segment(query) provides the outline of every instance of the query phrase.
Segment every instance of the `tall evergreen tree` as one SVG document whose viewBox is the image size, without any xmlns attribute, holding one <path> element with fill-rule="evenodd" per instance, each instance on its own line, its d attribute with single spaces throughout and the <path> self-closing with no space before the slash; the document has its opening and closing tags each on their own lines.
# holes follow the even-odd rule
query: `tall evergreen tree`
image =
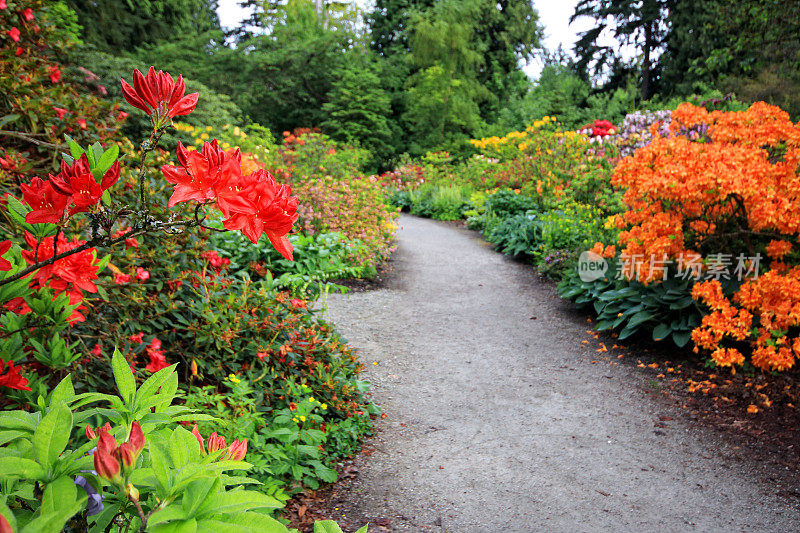
<svg viewBox="0 0 800 533">
<path fill-rule="evenodd" d="M 530 84 L 520 68 L 520 63 L 526 63 L 532 59 L 536 50 L 540 47 L 540 41 L 543 31 L 538 21 L 538 15 L 530 0 L 488 0 L 481 2 L 474 37 L 476 49 L 483 50 L 484 60 L 478 71 L 478 81 L 489 90 L 492 96 L 482 107 L 482 114 L 485 120 L 495 121 L 498 108 L 512 98 L 522 96 Z"/>
<path fill-rule="evenodd" d="M 649 99 L 654 93 L 653 83 L 657 77 L 656 56 L 663 49 L 668 33 L 668 27 L 666 23 L 669 5 L 673 0 L 580 0 L 569 22 L 585 16 L 595 19 L 596 23 L 595 27 L 582 33 L 574 48 L 578 60 L 576 66 L 584 75 L 615 75 L 611 67 L 625 65 L 619 59 L 618 51 L 611 47 L 599 43 L 600 35 L 607 29 L 611 29 L 613 35 L 621 44 L 634 46 L 641 53 L 640 78 L 640 92 L 643 100 Z"/>
<path fill-rule="evenodd" d="M 328 95 L 323 110 L 328 117 L 321 125 L 323 131 L 335 139 L 352 144 L 356 144 L 370 151 L 372 155 L 371 170 L 376 170 L 381 163 L 390 159 L 392 154 L 392 133 L 389 123 L 390 101 L 389 96 L 381 87 L 379 68 L 370 50 L 356 49 L 349 52 L 341 67 L 334 74 L 336 81 Z"/>
<path fill-rule="evenodd" d="M 413 16 L 410 43 L 410 59 L 417 71 L 409 80 L 407 87 L 407 109 L 404 117 L 413 127 L 416 146 L 412 146 L 412 152 L 422 153 L 427 149 L 455 149 L 477 130 L 482 124 L 478 104 L 490 98 L 490 92 L 478 81 L 478 72 L 483 63 L 483 50 L 475 48 L 474 34 L 481 7 L 482 0 L 440 0 L 431 9 Z"/>
</svg>

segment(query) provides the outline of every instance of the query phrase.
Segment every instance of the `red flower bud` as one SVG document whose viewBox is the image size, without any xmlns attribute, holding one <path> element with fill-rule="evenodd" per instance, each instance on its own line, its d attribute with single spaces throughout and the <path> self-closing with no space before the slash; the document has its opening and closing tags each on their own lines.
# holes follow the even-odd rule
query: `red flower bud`
<svg viewBox="0 0 800 533">
<path fill-rule="evenodd" d="M 120 482 L 120 462 L 104 449 L 99 446 L 94 453 L 93 460 L 95 470 L 100 477 L 110 481 L 116 482 Z"/>
<path fill-rule="evenodd" d="M 246 454 L 247 450 L 247 438 L 240 441 L 237 438 L 230 447 L 226 458 L 230 460 L 243 460 Z"/>
<path fill-rule="evenodd" d="M 103 432 L 107 433 L 111 431 L 111 427 L 109 422 L 106 422 L 105 426 L 101 426 L 94 429 L 89 425 L 86 426 L 85 431 L 86 437 L 90 440 L 98 438 L 99 434 Z M 96 347 L 100 345 L 96 345 Z"/>
<path fill-rule="evenodd" d="M 127 442 L 131 447 L 136 457 L 142 450 L 144 446 L 144 436 L 139 422 L 135 421 L 132 425 L 130 435 Z"/>
<path fill-rule="evenodd" d="M 102 449 L 105 453 L 109 454 L 117 448 L 116 440 L 112 437 L 108 431 L 100 430 L 97 432 L 99 440 L 97 445 L 98 449 Z"/>
<path fill-rule="evenodd" d="M 195 424 L 194 428 L 192 429 L 192 433 L 197 439 L 200 447 L 201 453 L 201 454 L 205 455 L 204 439 L 203 438 L 199 431 L 198 426 Z"/>
<path fill-rule="evenodd" d="M 114 452 L 114 457 L 118 459 L 122 464 L 124 469 L 129 469 L 135 464 L 137 455 L 134 450 L 132 445 L 126 441 L 118 447 Z"/>
<path fill-rule="evenodd" d="M 0 515 L 0 533 L 13 533 L 13 529 L 12 529 L 10 524 L 5 517 L 1 513 Z"/>
<path fill-rule="evenodd" d="M 226 442 L 224 437 L 218 436 L 216 432 L 213 432 L 208 440 L 208 453 L 212 453 L 226 448 L 227 446 Z"/>
</svg>

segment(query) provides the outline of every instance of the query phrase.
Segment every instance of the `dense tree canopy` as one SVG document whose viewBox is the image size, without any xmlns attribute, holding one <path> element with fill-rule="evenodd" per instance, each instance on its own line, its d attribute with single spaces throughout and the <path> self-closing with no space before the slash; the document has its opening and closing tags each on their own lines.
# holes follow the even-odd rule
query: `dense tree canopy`
<svg viewBox="0 0 800 533">
<path fill-rule="evenodd" d="M 83 39 L 103 51 L 115 53 L 125 53 L 143 45 L 157 43 L 188 35 L 194 35 L 219 28 L 219 20 L 216 12 L 218 1 L 212 0 L 67 0 L 68 5 L 77 13 L 79 22 L 83 28 Z"/>
</svg>

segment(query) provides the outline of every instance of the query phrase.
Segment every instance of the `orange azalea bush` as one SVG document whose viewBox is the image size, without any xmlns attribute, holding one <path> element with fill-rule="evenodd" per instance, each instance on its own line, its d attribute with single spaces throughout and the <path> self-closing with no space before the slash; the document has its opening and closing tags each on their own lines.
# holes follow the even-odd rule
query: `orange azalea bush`
<svg viewBox="0 0 800 533">
<path fill-rule="evenodd" d="M 645 283 L 661 280 L 665 261 L 684 269 L 692 262 L 701 274 L 691 293 L 711 310 L 692 334 L 696 349 L 709 350 L 714 361 L 721 366 L 742 365 L 749 350 L 752 364 L 764 370 L 785 370 L 793 366 L 800 352 L 800 233 L 800 124 L 792 123 L 787 112 L 759 101 L 743 112 L 713 112 L 684 103 L 673 112 L 669 136 L 659 137 L 618 164 L 612 183 L 627 189 L 623 198 L 628 210 L 616 219 L 620 232 L 619 243 L 623 257 L 645 259 L 627 275 Z M 742 280 L 727 291 L 729 277 L 720 274 L 720 263 L 739 264 Z"/>
</svg>

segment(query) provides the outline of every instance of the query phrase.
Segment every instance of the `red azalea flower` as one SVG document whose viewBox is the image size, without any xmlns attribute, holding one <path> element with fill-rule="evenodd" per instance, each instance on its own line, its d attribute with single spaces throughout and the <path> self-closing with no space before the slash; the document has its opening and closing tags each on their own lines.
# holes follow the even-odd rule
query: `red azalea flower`
<svg viewBox="0 0 800 533">
<path fill-rule="evenodd" d="M 21 187 L 24 202 L 28 204 L 33 210 L 26 214 L 25 221 L 30 224 L 43 223 L 58 223 L 61 219 L 63 215 L 70 198 L 57 192 L 53 187 L 51 181 L 45 181 L 35 176 L 29 184 L 22 184 Z"/>
<path fill-rule="evenodd" d="M 61 78 L 61 72 L 58 67 L 53 66 L 49 66 L 48 69 L 50 81 L 55 84 L 59 82 Z M 86 126 L 81 126 L 84 127 Z"/>
<path fill-rule="evenodd" d="M 123 94 L 128 103 L 150 115 L 154 129 L 162 126 L 170 119 L 176 116 L 187 115 L 193 111 L 197 104 L 199 93 L 194 93 L 184 96 L 185 90 L 185 84 L 181 75 L 176 81 L 169 74 L 159 70 L 157 73 L 151 65 L 146 76 L 137 69 L 133 72 L 134 85 L 132 86 L 124 80 L 121 80 Z"/>
<path fill-rule="evenodd" d="M 7 30 L 6 32 L 14 42 L 19 42 L 21 33 L 19 29 L 17 27 L 13 27 L 11 30 Z"/>
<path fill-rule="evenodd" d="M 153 351 L 148 353 L 150 360 L 149 364 L 144 369 L 152 373 L 157 372 L 162 369 L 170 366 L 161 352 L 157 351 Z"/>
<path fill-rule="evenodd" d="M 264 360 L 268 355 L 268 353 L 266 352 L 257 352 L 257 356 L 260 361 L 264 361 Z"/>
<path fill-rule="evenodd" d="M 30 21 L 34 20 L 34 14 L 32 9 L 30 8 L 25 8 L 27 9 L 23 10 L 22 15 L 25 20 L 26 21 L 30 22 Z"/>
<path fill-rule="evenodd" d="M 126 274 L 116 274 L 114 277 L 114 283 L 120 285 L 129 283 L 131 280 L 131 276 Z"/>
<path fill-rule="evenodd" d="M 102 345 L 98 343 L 94 347 L 91 352 L 94 356 L 98 357 L 102 356 Z"/>
<path fill-rule="evenodd" d="M 3 10 L 7 9 L 7 4 L 6 0 L 0 0 L 0 9 L 4 9 Z"/>
<path fill-rule="evenodd" d="M 122 121 L 128 118 L 129 114 L 127 112 L 121 111 L 120 111 L 117 117 L 117 121 Z"/>
<path fill-rule="evenodd" d="M 139 344 L 143 343 L 143 338 L 144 332 L 140 332 L 137 334 L 129 336 L 129 340 L 132 342 L 138 343 Z"/>
<path fill-rule="evenodd" d="M 141 267 L 137 267 L 136 272 L 136 278 L 141 281 L 144 281 L 150 278 L 150 272 Z"/>
<path fill-rule="evenodd" d="M 90 248 L 63 258 L 50 265 L 45 266 L 32 273 L 31 277 L 40 287 L 49 286 L 55 290 L 57 294 L 67 291 L 84 291 L 92 293 L 98 292 L 93 280 L 98 279 L 95 255 L 96 249 Z M 37 243 L 35 236 L 25 232 L 25 241 L 32 250 L 25 250 L 21 252 L 23 258 L 31 265 L 54 257 L 54 236 L 48 237 Z M 85 244 L 85 241 L 79 240 L 68 241 L 63 235 L 59 235 L 58 244 L 58 253 L 66 252 Z M 38 248 L 38 253 L 36 257 L 33 256 Z M 80 292 L 76 294 L 80 297 Z M 70 296 L 74 299 L 74 294 Z"/>
<path fill-rule="evenodd" d="M 160 351 L 162 346 L 162 345 L 161 341 L 157 338 L 154 337 L 149 345 L 147 349 L 149 351 Z"/>
<path fill-rule="evenodd" d="M 290 303 L 295 309 L 302 308 L 306 308 L 306 302 L 305 300 L 297 299 L 292 299 L 291 301 L 290 299 Z"/>
<path fill-rule="evenodd" d="M 3 308 L 4 308 L 16 314 L 20 315 L 24 315 L 31 312 L 31 309 L 22 297 L 16 297 L 3 304 Z"/>
<path fill-rule="evenodd" d="M 286 237 L 298 217 L 297 213 L 298 201 L 291 194 L 290 186 L 277 184 L 272 176 L 268 171 L 260 169 L 249 175 L 229 180 L 218 188 L 217 198 L 220 209 L 227 218 L 224 222 L 224 227 L 229 230 L 240 229 L 253 243 L 257 243 L 262 233 L 266 233 L 271 243 L 282 256 L 292 261 L 292 245 Z"/>
<path fill-rule="evenodd" d="M 63 119 L 65 115 L 65 114 L 69 113 L 69 110 L 63 108 L 57 107 L 53 107 L 53 108 L 56 112 L 58 120 L 59 119 Z"/>
<path fill-rule="evenodd" d="M 69 210 L 70 215 L 80 212 L 85 212 L 90 207 L 99 203 L 103 192 L 116 183 L 120 174 L 120 166 L 117 160 L 104 175 L 101 182 L 98 184 L 91 171 L 87 157 L 84 153 L 80 158 L 74 161 L 72 165 L 68 165 L 62 160 L 59 175 L 49 177 L 54 189 L 59 193 L 70 196 L 75 206 Z"/>
<path fill-rule="evenodd" d="M 241 156 L 238 149 L 231 152 L 226 152 L 220 148 L 216 139 L 210 143 L 205 142 L 200 152 L 194 151 L 189 151 L 179 142 L 177 153 L 180 166 L 163 165 L 162 171 L 167 181 L 175 185 L 175 189 L 168 203 L 168 207 L 172 207 L 177 203 L 192 200 L 200 202 L 216 197 L 215 187 L 220 183 L 228 181 L 241 175 Z"/>
<path fill-rule="evenodd" d="M 17 47 L 15 54 L 17 57 L 23 54 L 24 53 L 24 49 L 21 47 Z"/>
<path fill-rule="evenodd" d="M 7 260 L 2 257 L 4 255 L 8 252 L 12 244 L 10 240 L 7 240 L 0 242 L 0 271 L 6 271 L 11 270 L 12 264 Z"/>
<path fill-rule="evenodd" d="M 87 128 L 87 123 L 85 119 L 77 119 L 76 122 L 81 129 L 86 130 Z"/>
<path fill-rule="evenodd" d="M 4 386 L 12 389 L 29 391 L 33 390 L 28 385 L 28 380 L 19 374 L 19 369 L 15 367 L 13 361 L 9 361 L 6 363 L 0 358 L 0 386 Z M 4 374 L 4 367 L 7 366 L 7 370 Z"/>
</svg>

